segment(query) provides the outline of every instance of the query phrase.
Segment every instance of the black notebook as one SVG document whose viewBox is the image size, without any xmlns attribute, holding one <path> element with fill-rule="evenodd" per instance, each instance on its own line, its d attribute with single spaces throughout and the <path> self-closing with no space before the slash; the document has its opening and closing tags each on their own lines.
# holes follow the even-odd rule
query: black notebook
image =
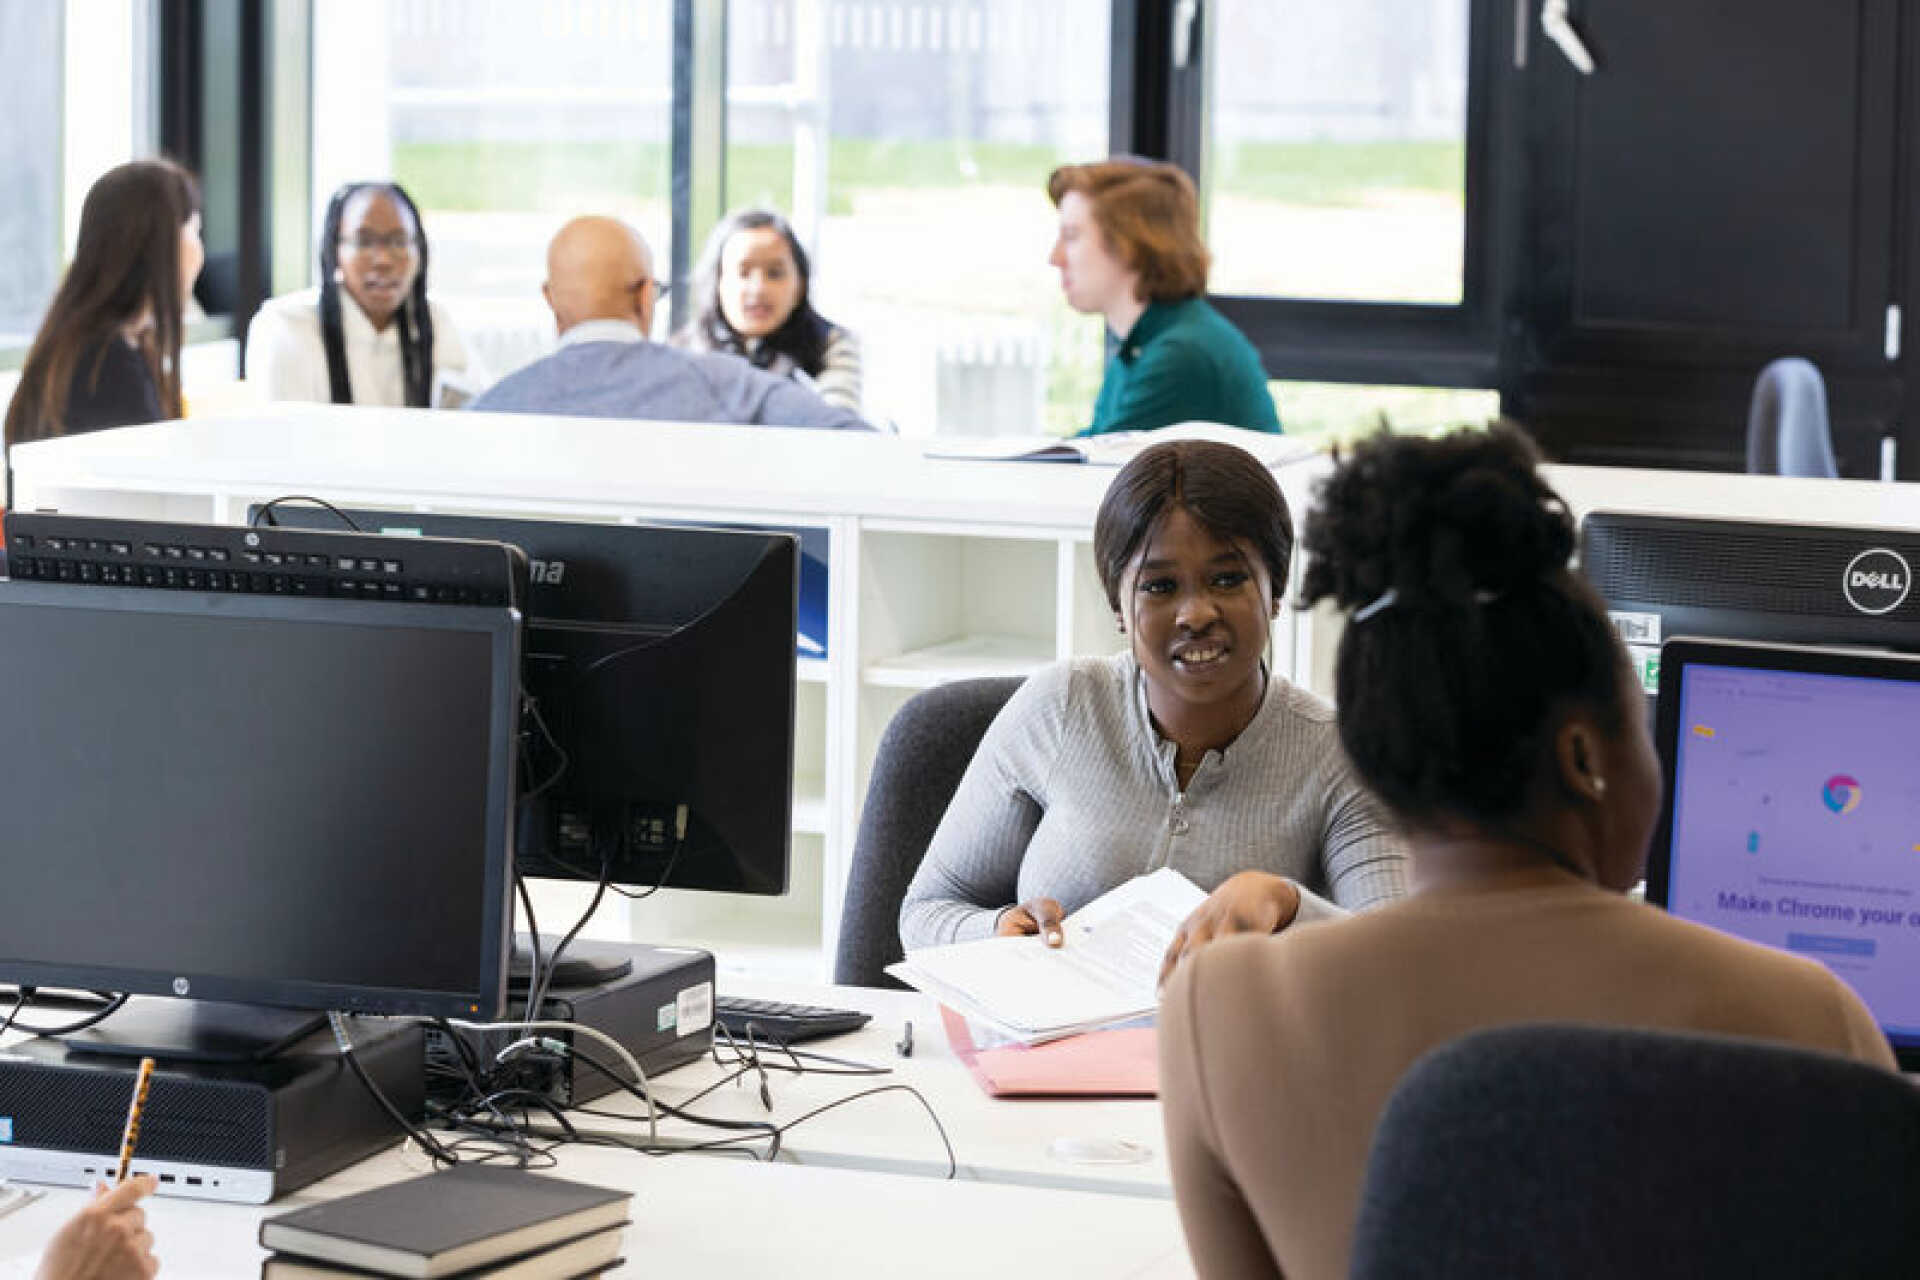
<svg viewBox="0 0 1920 1280">
<path fill-rule="evenodd" d="M 511 1258 L 458 1272 L 445 1280 L 580 1280 L 612 1270 L 621 1264 L 620 1249 L 624 1239 L 624 1224 Z M 368 1280 L 385 1276 L 383 1272 L 305 1259 L 288 1254 L 274 1254 L 261 1265 L 261 1280 Z"/>
<path fill-rule="evenodd" d="M 261 1223 L 259 1242 L 265 1248 L 386 1276 L 438 1280 L 624 1224 L 632 1194 L 496 1166 L 464 1164 L 454 1168 L 278 1216 Z M 591 1270 L 591 1262 L 575 1270 Z"/>
</svg>

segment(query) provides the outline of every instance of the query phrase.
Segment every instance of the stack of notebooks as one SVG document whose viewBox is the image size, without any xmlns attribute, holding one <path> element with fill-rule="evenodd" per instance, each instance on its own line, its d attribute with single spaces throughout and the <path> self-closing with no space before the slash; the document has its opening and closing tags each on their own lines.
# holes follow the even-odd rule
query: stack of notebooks
<svg viewBox="0 0 1920 1280">
<path fill-rule="evenodd" d="M 327 1277 L 404 1277 L 426 1280 L 483 1277 L 493 1280 L 561 1280 L 598 1275 L 619 1265 L 631 1194 L 497 1166 L 465 1164 L 444 1171 L 278 1216 L 261 1223 L 260 1244 L 277 1252 L 262 1265 L 262 1280 L 320 1280 Z"/>
</svg>

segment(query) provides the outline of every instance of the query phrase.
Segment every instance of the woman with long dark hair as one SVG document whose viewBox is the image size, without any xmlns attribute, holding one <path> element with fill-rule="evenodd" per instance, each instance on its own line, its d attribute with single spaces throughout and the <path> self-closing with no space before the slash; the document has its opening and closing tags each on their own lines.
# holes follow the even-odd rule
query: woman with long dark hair
<svg viewBox="0 0 1920 1280">
<path fill-rule="evenodd" d="M 859 414 L 862 408 L 861 357 L 857 338 L 848 330 L 829 322 L 813 307 L 810 294 L 811 271 L 808 256 L 788 221 L 776 212 L 750 208 L 730 215 L 714 229 L 703 252 L 694 283 L 696 314 L 675 336 L 674 344 L 696 350 L 725 352 L 742 356 L 757 367 L 807 383 L 827 404 Z"/>
<path fill-rule="evenodd" d="M 166 160 L 143 160 L 120 165 L 96 180 L 83 203 L 76 252 L 32 345 L 4 424 L 7 445 L 69 434 L 178 417 L 182 410 L 178 369 L 186 299 L 203 263 L 198 188 L 188 171 Z"/>
<path fill-rule="evenodd" d="M 448 313 L 428 298 L 428 245 L 416 206 L 402 187 L 387 181 L 343 185 L 329 200 L 320 237 L 318 287 L 268 301 L 252 321 L 247 342 L 246 375 L 272 399 L 371 405 L 426 407 L 462 399 L 478 390 L 482 381 Z"/>
</svg>

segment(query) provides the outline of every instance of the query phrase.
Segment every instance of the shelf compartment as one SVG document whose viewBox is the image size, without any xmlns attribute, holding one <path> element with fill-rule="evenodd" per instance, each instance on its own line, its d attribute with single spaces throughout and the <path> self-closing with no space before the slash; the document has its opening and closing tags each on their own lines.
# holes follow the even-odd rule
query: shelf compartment
<svg viewBox="0 0 1920 1280">
<path fill-rule="evenodd" d="M 1028 676 L 1054 660 L 1054 646 L 1051 639 L 1029 636 L 991 634 L 966 636 L 914 650 L 869 664 L 862 673 L 864 682 L 872 686 L 915 689 L 929 688 L 960 679 L 999 676 Z"/>
</svg>

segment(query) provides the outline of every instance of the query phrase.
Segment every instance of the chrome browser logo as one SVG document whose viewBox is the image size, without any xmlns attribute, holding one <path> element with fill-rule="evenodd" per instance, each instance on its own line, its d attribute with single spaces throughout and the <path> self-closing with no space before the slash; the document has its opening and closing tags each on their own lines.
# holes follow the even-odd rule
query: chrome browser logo
<svg viewBox="0 0 1920 1280">
<path fill-rule="evenodd" d="M 1823 788 L 1822 796 L 1825 806 L 1835 814 L 1842 815 L 1852 812 L 1860 803 L 1862 796 L 1862 785 L 1850 775 L 1838 774 L 1828 779 Z"/>
</svg>

